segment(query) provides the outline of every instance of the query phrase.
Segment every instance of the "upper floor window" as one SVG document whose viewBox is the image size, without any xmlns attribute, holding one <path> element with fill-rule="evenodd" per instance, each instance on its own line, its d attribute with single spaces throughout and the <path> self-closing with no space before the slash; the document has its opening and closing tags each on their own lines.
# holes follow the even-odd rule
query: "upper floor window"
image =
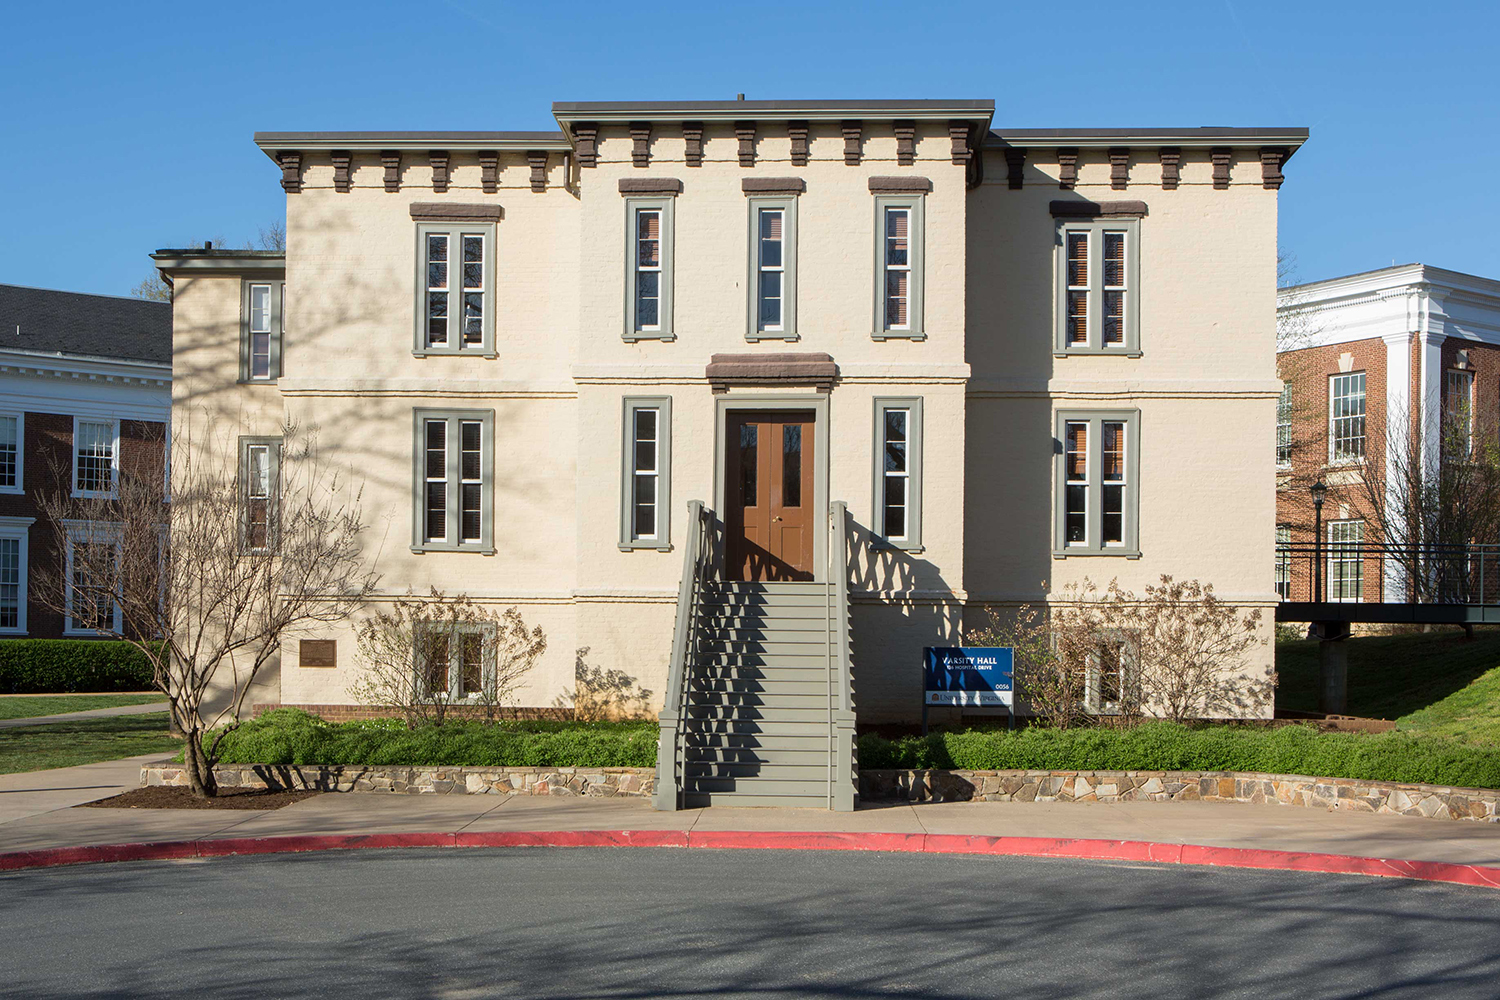
<svg viewBox="0 0 1500 1000">
<path fill-rule="evenodd" d="M 1277 525 L 1276 530 L 1275 589 L 1280 600 L 1289 602 L 1291 583 L 1291 557 L 1289 547 L 1291 540 L 1291 528 L 1286 525 Z"/>
<path fill-rule="evenodd" d="M 1278 466 L 1289 466 L 1291 462 L 1292 444 L 1292 413 L 1293 407 L 1291 382 L 1287 381 L 1283 383 L 1277 406 L 1276 459 Z"/>
<path fill-rule="evenodd" d="M 27 627 L 28 539 L 30 526 L 35 520 L 30 517 L 0 517 L 0 634 L 25 634 Z"/>
<path fill-rule="evenodd" d="M 415 355 L 468 354 L 494 358 L 495 300 L 495 226 L 487 223 L 471 222 L 449 223 L 418 223 L 418 326 Z"/>
<path fill-rule="evenodd" d="M 627 198 L 627 283 L 625 340 L 651 339 L 672 340 L 673 272 L 673 197 L 656 198 Z"/>
<path fill-rule="evenodd" d="M 796 256 L 797 201 L 796 197 L 750 197 L 750 295 L 747 340 L 771 339 L 796 340 L 796 291 L 797 277 Z"/>
<path fill-rule="evenodd" d="M 415 462 L 413 551 L 462 551 L 493 553 L 493 455 L 494 414 L 492 410 L 438 410 L 416 409 L 415 414 Z"/>
<path fill-rule="evenodd" d="M 24 433 L 24 413 L 0 414 L 0 493 L 23 493 L 23 464 L 22 460 Z"/>
<path fill-rule="evenodd" d="M 282 347 L 285 329 L 285 282 L 281 280 L 245 279 L 242 284 L 240 352 L 240 382 L 274 382 L 281 374 Z"/>
<path fill-rule="evenodd" d="M 1474 372 L 1466 370 L 1447 370 L 1444 378 L 1442 444 L 1444 453 L 1453 457 L 1470 455 L 1473 447 L 1473 400 Z"/>
<path fill-rule="evenodd" d="M 114 495 L 119 467 L 119 421 L 75 418 L 74 427 L 73 469 L 74 473 L 73 496 L 78 497 L 110 497 Z"/>
<path fill-rule="evenodd" d="M 670 543 L 671 397 L 639 397 L 624 399 L 624 448 L 621 491 L 620 549 L 654 548 L 665 552 Z"/>
<path fill-rule="evenodd" d="M 876 296 L 874 336 L 876 340 L 893 338 L 925 339 L 924 324 L 924 197 L 919 194 L 905 195 L 884 195 L 876 197 Z"/>
<path fill-rule="evenodd" d="M 1060 222 L 1056 265 L 1057 283 L 1055 354 L 1110 354 L 1139 356 L 1138 304 L 1139 284 L 1139 221 L 1135 219 Z"/>
<path fill-rule="evenodd" d="M 1330 376 L 1329 459 L 1334 464 L 1361 461 L 1365 455 L 1366 377 L 1365 372 L 1356 372 Z"/>
<path fill-rule="evenodd" d="M 1056 468 L 1056 555 L 1099 554 L 1138 555 L 1139 469 L 1137 411 L 1061 411 L 1057 415 L 1059 444 Z"/>
<path fill-rule="evenodd" d="M 919 552 L 922 546 L 922 398 L 876 398 L 875 403 L 875 457 L 873 510 L 874 514 L 873 533 L 895 548 Z"/>
</svg>

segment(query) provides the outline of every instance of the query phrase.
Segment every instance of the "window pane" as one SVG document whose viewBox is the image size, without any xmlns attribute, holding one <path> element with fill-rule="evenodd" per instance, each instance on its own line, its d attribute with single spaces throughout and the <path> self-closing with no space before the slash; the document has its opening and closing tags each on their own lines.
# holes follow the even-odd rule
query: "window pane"
<svg viewBox="0 0 1500 1000">
<path fill-rule="evenodd" d="M 1120 485 L 1105 485 L 1102 490 L 1102 543 L 1107 544 L 1122 544 L 1124 540 L 1123 535 L 1123 519 L 1124 487 Z"/>
<path fill-rule="evenodd" d="M 1107 231 L 1104 235 L 1104 252 L 1103 273 L 1105 287 L 1120 288 L 1125 287 L 1125 233 Z"/>
<path fill-rule="evenodd" d="M 478 422 L 465 421 L 461 425 L 461 477 L 465 480 L 479 480 L 481 476 L 481 443 L 482 425 Z"/>
<path fill-rule="evenodd" d="M 890 270 L 886 276 L 886 321 L 889 327 L 902 327 L 908 323 L 908 286 L 909 272 Z"/>
<path fill-rule="evenodd" d="M 887 504 L 884 511 L 885 523 L 885 534 L 887 538 L 900 540 L 906 538 L 906 510 L 905 506 Z"/>
<path fill-rule="evenodd" d="M 270 333 L 252 333 L 250 340 L 250 375 L 254 378 L 265 378 L 269 376 L 270 360 Z"/>
<path fill-rule="evenodd" d="M 475 632 L 466 632 L 460 636 L 461 684 L 460 695 L 465 696 L 478 695 L 482 693 L 483 659 L 483 635 Z"/>
<path fill-rule="evenodd" d="M 1073 344 L 1086 344 L 1088 339 L 1088 293 L 1081 291 L 1069 291 L 1067 299 L 1068 303 L 1067 331 L 1068 343 Z"/>
<path fill-rule="evenodd" d="M 1082 422 L 1069 422 L 1066 426 L 1065 457 L 1066 480 L 1071 481 L 1087 480 L 1087 424 Z"/>
<path fill-rule="evenodd" d="M 483 339 L 483 293 L 470 293 L 463 294 L 464 306 L 464 317 L 463 338 L 464 344 L 481 344 Z"/>
<path fill-rule="evenodd" d="M 20 593 L 20 538 L 2 538 L 0 542 L 0 628 L 12 629 L 19 627 Z"/>
<path fill-rule="evenodd" d="M 1365 373 L 1361 372 L 1334 376 L 1331 381 L 1330 433 L 1333 460 L 1350 461 L 1363 457 L 1365 450 Z"/>
<path fill-rule="evenodd" d="M 251 285 L 249 292 L 250 300 L 250 332 L 255 333 L 270 333 L 270 305 L 271 285 Z"/>
<path fill-rule="evenodd" d="M 741 501 L 744 506 L 751 507 L 757 506 L 757 498 L 758 426 L 751 424 L 741 424 L 740 429 L 740 457 Z"/>
<path fill-rule="evenodd" d="M 461 487 L 462 508 L 461 513 L 462 541 L 478 541 L 482 539 L 481 495 L 482 485 L 477 483 L 464 483 Z"/>
<path fill-rule="evenodd" d="M 1118 482 L 1124 480 L 1125 436 L 1125 425 L 1121 422 L 1106 421 L 1102 423 L 1103 442 L 1103 481 L 1108 482 Z"/>
<path fill-rule="evenodd" d="M 77 425 L 76 455 L 77 469 L 76 488 L 80 491 L 107 492 L 112 489 L 112 464 L 114 444 L 114 430 L 112 424 L 81 421 Z"/>
<path fill-rule="evenodd" d="M 463 235 L 463 259 L 465 264 L 482 263 L 484 258 L 483 249 L 483 239 L 482 235 L 467 234 Z"/>
<path fill-rule="evenodd" d="M 18 418 L 14 416 L 0 417 L 0 487 L 16 487 L 18 480 Z"/>
<path fill-rule="evenodd" d="M 449 640 L 447 634 L 430 634 L 425 637 L 421 644 L 421 654 L 419 668 L 424 676 L 428 693 L 434 695 L 447 693 L 449 686 Z"/>
<path fill-rule="evenodd" d="M 1106 345 L 1119 345 L 1124 343 L 1125 312 L 1125 292 L 1107 291 L 1104 294 L 1104 341 Z"/>
<path fill-rule="evenodd" d="M 656 211 L 640 211 L 637 215 L 637 258 L 639 266 L 655 268 L 660 266 L 660 213 Z"/>
<path fill-rule="evenodd" d="M 886 211 L 886 261 L 887 265 L 906 266 L 909 261 L 909 209 L 892 209 Z"/>
<path fill-rule="evenodd" d="M 430 344 L 439 345 L 447 343 L 448 322 L 447 318 L 448 296 L 447 292 L 428 292 L 428 335 Z"/>
<path fill-rule="evenodd" d="M 760 263 L 762 267 L 780 267 L 783 262 L 783 246 L 782 241 L 783 213 L 778 210 L 763 210 L 760 214 Z"/>
<path fill-rule="evenodd" d="M 1082 485 L 1070 485 L 1066 487 L 1065 538 L 1068 544 L 1084 544 L 1087 540 L 1086 519 L 1087 486 Z"/>
<path fill-rule="evenodd" d="M 777 271 L 763 271 L 760 276 L 761 286 L 759 318 L 761 328 L 779 327 L 781 323 L 782 272 Z"/>
<path fill-rule="evenodd" d="M 1081 232 L 1068 232 L 1067 237 L 1067 283 L 1069 287 L 1084 288 L 1088 286 L 1087 268 L 1088 262 L 1088 234 Z"/>
<path fill-rule="evenodd" d="M 426 477 L 431 478 L 443 478 L 446 474 L 446 421 L 430 420 L 426 422 Z"/>
<path fill-rule="evenodd" d="M 656 432 L 658 412 L 655 408 L 640 408 L 635 410 L 635 436 L 638 441 L 654 441 L 656 437 Z"/>
<path fill-rule="evenodd" d="M 634 515 L 634 535 L 639 538 L 654 538 L 656 534 L 656 514 L 658 477 L 654 474 L 639 474 L 634 477 L 633 503 Z"/>
<path fill-rule="evenodd" d="M 784 507 L 801 507 L 802 426 L 797 424 L 785 424 L 783 428 L 783 493 L 782 502 Z"/>
<path fill-rule="evenodd" d="M 447 486 L 445 482 L 427 482 L 425 538 L 430 541 L 442 541 L 446 539 L 446 514 Z"/>
<path fill-rule="evenodd" d="M 659 326 L 659 287 L 660 271 L 643 271 L 637 273 L 637 292 L 636 323 L 637 329 L 651 329 Z"/>
</svg>

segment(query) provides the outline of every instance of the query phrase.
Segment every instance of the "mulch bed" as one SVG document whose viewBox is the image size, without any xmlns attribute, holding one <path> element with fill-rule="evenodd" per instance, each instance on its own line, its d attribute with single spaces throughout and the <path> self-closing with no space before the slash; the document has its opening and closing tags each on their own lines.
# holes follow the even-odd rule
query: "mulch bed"
<svg viewBox="0 0 1500 1000">
<path fill-rule="evenodd" d="M 135 789 L 116 796 L 84 804 L 84 807 L 100 808 L 155 809 L 198 809 L 275 810 L 323 793 L 318 791 L 290 790 L 221 789 L 218 797 L 207 799 L 195 799 L 190 788 L 173 786 L 153 786 Z"/>
</svg>

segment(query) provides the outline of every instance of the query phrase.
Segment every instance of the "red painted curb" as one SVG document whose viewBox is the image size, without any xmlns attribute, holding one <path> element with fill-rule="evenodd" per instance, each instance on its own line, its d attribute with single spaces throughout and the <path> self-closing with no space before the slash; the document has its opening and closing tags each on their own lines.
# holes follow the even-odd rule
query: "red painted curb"
<svg viewBox="0 0 1500 1000">
<path fill-rule="evenodd" d="M 311 835 L 83 846 L 0 853 L 0 872 L 105 862 L 178 859 L 381 848 L 564 847 L 662 847 L 722 849 L 791 849 L 1037 857 L 1124 861 L 1375 876 L 1450 883 L 1500 889 L 1500 867 L 1245 848 L 1231 848 L 1136 841 L 896 833 L 624 830 L 616 831 L 507 831 L 460 833 L 423 832 L 350 835 Z"/>
</svg>

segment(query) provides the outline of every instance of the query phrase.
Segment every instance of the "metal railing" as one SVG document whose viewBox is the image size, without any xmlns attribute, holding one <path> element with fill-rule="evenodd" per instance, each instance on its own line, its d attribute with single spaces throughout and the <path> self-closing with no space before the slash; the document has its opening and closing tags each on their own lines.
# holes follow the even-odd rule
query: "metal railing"
<svg viewBox="0 0 1500 1000">
<path fill-rule="evenodd" d="M 689 692 L 687 673 L 704 583 L 712 563 L 711 538 L 713 515 L 699 499 L 688 502 L 689 517 L 663 709 L 659 717 L 658 759 L 653 804 L 657 810 L 672 811 L 681 808 L 681 793 L 686 766 L 686 743 L 687 699 Z"/>
<path fill-rule="evenodd" d="M 1480 605 L 1500 605 L 1500 544 L 1455 544 L 1391 545 L 1361 542 L 1280 543 L 1276 547 L 1276 589 L 1284 602 Z"/>
<path fill-rule="evenodd" d="M 828 535 L 829 651 L 829 808 L 838 811 L 852 811 L 855 804 L 858 776 L 855 740 L 855 719 L 850 651 L 850 613 L 849 590 L 850 562 L 850 523 L 846 502 L 834 501 L 830 506 Z"/>
</svg>

